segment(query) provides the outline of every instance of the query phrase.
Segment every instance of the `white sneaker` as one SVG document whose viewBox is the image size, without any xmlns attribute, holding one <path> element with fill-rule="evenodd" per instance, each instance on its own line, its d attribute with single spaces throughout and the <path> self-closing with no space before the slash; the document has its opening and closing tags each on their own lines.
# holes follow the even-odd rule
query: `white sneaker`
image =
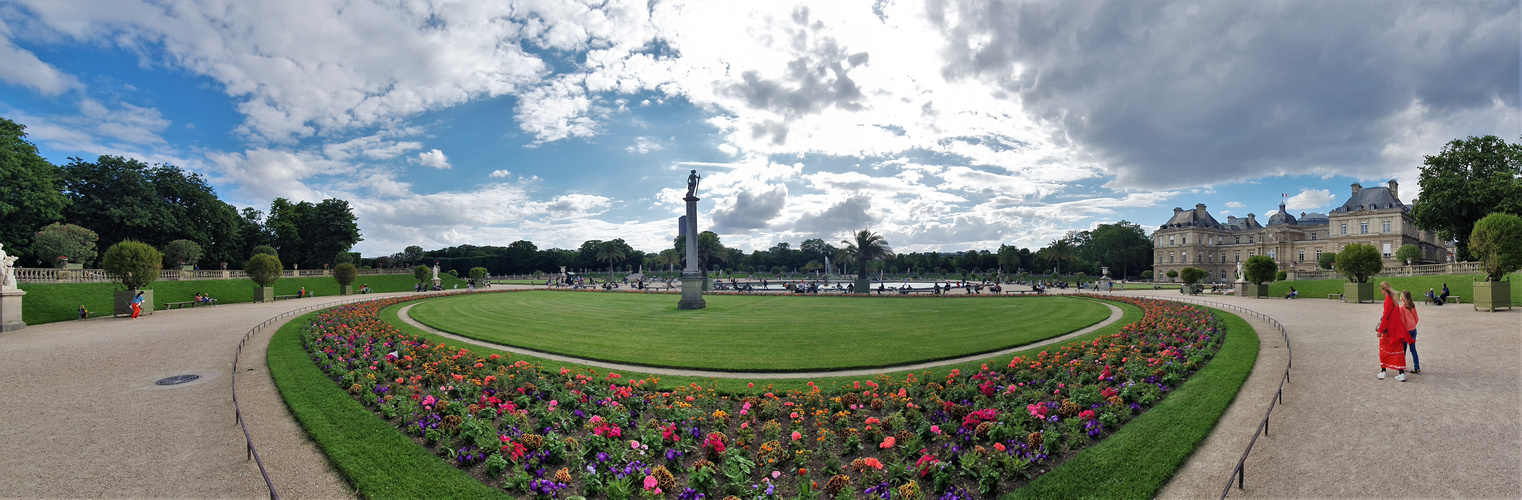
<svg viewBox="0 0 1522 500">
<path fill-rule="evenodd" d="M 1385 379 L 1386 375 L 1385 371 L 1381 371 L 1377 376 L 1377 378 L 1381 380 Z"/>
<path fill-rule="evenodd" d="M 1404 382 L 1406 381 L 1406 377 L 1404 373 L 1400 373 L 1402 374 L 1398 374 L 1395 378 L 1397 381 Z"/>
</svg>

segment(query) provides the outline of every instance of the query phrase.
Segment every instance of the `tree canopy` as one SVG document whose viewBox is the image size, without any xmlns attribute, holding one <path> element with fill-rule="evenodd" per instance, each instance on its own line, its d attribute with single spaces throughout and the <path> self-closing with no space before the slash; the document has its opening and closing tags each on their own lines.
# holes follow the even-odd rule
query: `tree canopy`
<svg viewBox="0 0 1522 500">
<path fill-rule="evenodd" d="M 1256 255 L 1248 258 L 1244 265 L 1244 276 L 1247 281 L 1254 284 L 1261 284 L 1274 281 L 1278 268 L 1277 262 L 1272 258 L 1265 255 Z"/>
<path fill-rule="evenodd" d="M 889 243 L 879 234 L 863 229 L 853 234 L 853 239 L 841 241 L 846 245 L 845 249 L 857 266 L 858 270 L 858 281 L 867 279 L 867 265 L 869 261 L 891 257 L 893 253 Z M 857 293 L 865 293 L 865 290 L 857 290 Z"/>
<path fill-rule="evenodd" d="M 65 176 L 64 191 L 72 203 L 64 212 L 66 220 L 94 230 L 100 235 L 101 245 L 109 246 L 129 238 L 160 247 L 176 239 L 191 240 L 203 247 L 207 258 L 222 261 L 239 257 L 244 253 L 238 213 L 231 205 L 221 201 L 202 176 L 165 164 L 150 166 L 139 161 L 116 156 L 101 156 L 93 163 L 74 157 L 63 169 Z"/>
<path fill-rule="evenodd" d="M 62 224 L 54 222 L 37 232 L 31 247 L 33 254 L 55 267 L 64 267 L 64 263 L 85 263 L 94 261 L 97 255 L 97 245 L 98 237 L 95 232 L 83 227 L 71 224 Z"/>
<path fill-rule="evenodd" d="M 1494 212 L 1522 215 L 1522 145 L 1508 143 L 1494 135 L 1453 140 L 1444 146 L 1440 154 L 1426 156 L 1420 171 L 1421 192 L 1412 213 L 1418 226 L 1422 229 L 1436 231 L 1440 238 L 1456 241 L 1457 259 L 1467 261 L 1472 259 L 1468 240 L 1476 221 Z"/>
<path fill-rule="evenodd" d="M 63 174 L 61 170 L 40 156 L 36 147 L 26 139 L 25 126 L 0 117 L 0 242 L 11 255 L 24 256 L 33 239 L 35 232 L 48 224 L 65 220 L 63 212 L 70 200 L 63 194 Z M 57 257 L 46 255 L 32 255 L 36 259 L 48 259 Z M 21 262 L 29 265 L 33 261 L 29 259 Z"/>
<path fill-rule="evenodd" d="M 1487 275 L 1488 281 L 1499 281 L 1506 274 L 1522 269 L 1522 218 L 1512 214 L 1494 213 L 1476 222 L 1471 237 L 1471 248 L 1478 258 Z"/>
<path fill-rule="evenodd" d="M 1370 277 L 1383 270 L 1383 261 L 1379 251 L 1373 245 L 1353 243 L 1345 246 L 1337 255 L 1335 264 L 1337 271 L 1355 283 L 1366 283 Z"/>
</svg>

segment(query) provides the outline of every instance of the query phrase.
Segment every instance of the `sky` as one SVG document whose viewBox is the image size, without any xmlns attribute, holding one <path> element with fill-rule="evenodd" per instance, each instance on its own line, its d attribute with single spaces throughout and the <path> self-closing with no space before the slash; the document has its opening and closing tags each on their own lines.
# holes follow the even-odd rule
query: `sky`
<svg viewBox="0 0 1522 500">
<path fill-rule="evenodd" d="M 55 164 L 113 154 L 202 173 L 229 204 L 266 209 L 273 198 L 349 200 L 364 236 L 355 249 L 368 257 L 394 253 L 406 246 L 501 245 L 524 239 L 543 247 L 577 248 L 584 240 L 622 238 L 641 251 L 668 248 L 676 233 L 688 171 L 699 171 L 699 229 L 717 231 L 725 245 L 750 251 L 811 238 L 840 241 L 859 228 L 881 232 L 896 251 L 956 251 L 1012 245 L 1036 249 L 1072 231 L 1127 219 L 1152 231 L 1179 208 L 1204 203 L 1218 219 L 1255 213 L 1263 221 L 1286 199 L 1288 212 L 1325 212 L 1345 201 L 1354 182 L 1370 186 L 1398 180 L 1403 201 L 1416 197 L 1422 156 L 1437 154 L 1449 140 L 1486 135 L 1522 140 L 1522 18 L 1518 1 L 1113 1 L 993 2 L 980 0 L 770 1 L 653 1 L 0 0 L 0 115 L 28 126 L 29 139 Z"/>
</svg>

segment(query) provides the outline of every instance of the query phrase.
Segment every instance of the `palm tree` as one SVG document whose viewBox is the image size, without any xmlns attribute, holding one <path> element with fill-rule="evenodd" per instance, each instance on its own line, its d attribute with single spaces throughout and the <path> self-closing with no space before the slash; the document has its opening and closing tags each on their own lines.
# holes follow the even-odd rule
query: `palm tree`
<svg viewBox="0 0 1522 500">
<path fill-rule="evenodd" d="M 854 257 L 852 253 L 846 249 L 837 249 L 832 257 L 833 259 L 832 265 L 840 265 L 842 269 L 854 263 Z"/>
<path fill-rule="evenodd" d="M 681 254 L 676 249 L 667 249 L 660 252 L 655 258 L 655 265 L 668 265 L 668 272 L 671 272 L 674 267 L 682 262 Z"/>
<path fill-rule="evenodd" d="M 1057 266 L 1057 274 L 1060 274 L 1060 269 L 1063 264 L 1071 262 L 1076 259 L 1077 255 L 1076 248 L 1066 239 L 1055 240 L 1046 247 L 1039 251 L 1041 257 Z"/>
<path fill-rule="evenodd" d="M 610 267 L 610 281 L 613 276 L 613 262 L 622 261 L 626 259 L 626 254 L 620 246 L 610 241 L 611 242 L 605 242 L 598 246 L 596 253 L 596 260 L 604 262 L 608 262 Z"/>
<path fill-rule="evenodd" d="M 846 245 L 845 251 L 857 265 L 858 275 L 855 285 L 855 293 L 869 293 L 870 285 L 867 276 L 867 263 L 873 260 L 892 257 L 893 253 L 883 236 L 866 229 L 855 232 L 853 240 L 843 240 L 842 243 Z"/>
</svg>

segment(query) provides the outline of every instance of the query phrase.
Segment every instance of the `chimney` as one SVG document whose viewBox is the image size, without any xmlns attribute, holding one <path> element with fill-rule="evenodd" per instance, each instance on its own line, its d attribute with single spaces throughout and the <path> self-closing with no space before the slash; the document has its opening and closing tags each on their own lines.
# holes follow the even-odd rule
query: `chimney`
<svg viewBox="0 0 1522 500">
<path fill-rule="evenodd" d="M 1255 215 L 1256 214 L 1250 213 L 1247 216 L 1247 220 L 1250 226 L 1251 225 L 1256 224 Z"/>
<path fill-rule="evenodd" d="M 1392 197 L 1399 203 L 1398 188 L 1398 183 L 1393 179 L 1388 182 L 1388 189 Z"/>
<path fill-rule="evenodd" d="M 1357 195 L 1358 193 L 1362 188 L 1362 186 L 1358 183 L 1352 183 L 1351 186 L 1352 195 Z"/>
</svg>

